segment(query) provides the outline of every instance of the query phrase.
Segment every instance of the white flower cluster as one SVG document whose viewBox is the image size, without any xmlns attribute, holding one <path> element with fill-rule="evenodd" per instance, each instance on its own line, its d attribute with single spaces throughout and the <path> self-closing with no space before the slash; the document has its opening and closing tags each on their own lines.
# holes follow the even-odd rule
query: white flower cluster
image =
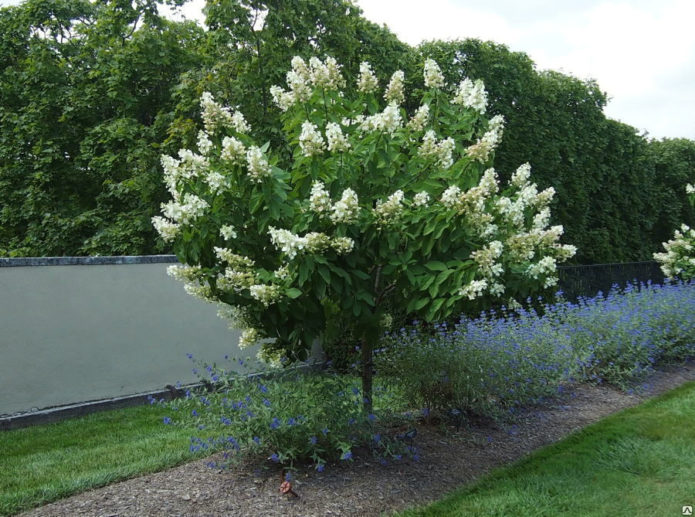
<svg viewBox="0 0 695 517">
<path fill-rule="evenodd" d="M 305 250 L 312 253 L 321 253 L 330 247 L 339 254 L 344 254 L 350 252 L 354 246 L 354 241 L 346 237 L 336 237 L 332 239 L 323 233 L 315 232 L 308 233 L 303 238 L 287 230 L 270 227 L 269 232 L 273 245 L 287 256 L 290 260 L 295 258 L 297 254 Z"/>
<path fill-rule="evenodd" d="M 200 279 L 202 270 L 200 266 L 171 265 L 167 267 L 167 275 L 177 280 L 187 282 L 198 282 Z"/>
<path fill-rule="evenodd" d="M 220 236 L 221 236 L 226 240 L 236 239 L 237 235 L 233 225 L 223 225 L 220 229 Z"/>
<path fill-rule="evenodd" d="M 437 166 L 443 169 L 447 169 L 453 165 L 453 152 L 455 148 L 454 140 L 450 137 L 437 142 L 436 136 L 434 130 L 428 130 L 423 137 L 423 142 L 418 150 L 418 155 L 424 158 L 435 160 Z"/>
<path fill-rule="evenodd" d="M 326 146 L 323 138 L 316 125 L 315 125 L 309 121 L 305 121 L 302 125 L 302 130 L 299 139 L 299 144 L 304 156 L 309 157 L 317 155 L 322 153 Z"/>
<path fill-rule="evenodd" d="M 474 110 L 481 114 L 485 113 L 488 101 L 487 97 L 487 93 L 484 87 L 482 80 L 476 80 L 474 84 L 470 79 L 466 78 L 459 84 L 454 97 L 451 101 L 451 103 L 460 105 Z"/>
<path fill-rule="evenodd" d="M 246 150 L 244 144 L 239 140 L 234 137 L 224 137 L 222 144 L 221 159 L 225 160 L 233 164 L 242 164 L 246 155 Z"/>
<path fill-rule="evenodd" d="M 441 88 L 445 85 L 444 77 L 438 64 L 432 59 L 427 59 L 424 64 L 424 80 L 426 88 Z"/>
<path fill-rule="evenodd" d="M 228 179 L 220 173 L 216 171 L 210 171 L 204 178 L 210 189 L 210 192 L 214 194 L 229 187 Z"/>
<path fill-rule="evenodd" d="M 688 225 L 682 224 L 680 229 L 675 230 L 673 238 L 663 244 L 665 252 L 653 254 L 654 259 L 661 264 L 661 269 L 667 278 L 685 277 L 683 279 L 689 279 L 693 277 L 695 273 L 695 258 L 693 257 L 695 249 L 695 229 L 691 229 Z"/>
<path fill-rule="evenodd" d="M 331 208 L 331 201 L 330 196 L 323 183 L 319 181 L 314 181 L 312 184 L 309 201 L 310 201 L 310 209 L 317 214 L 323 214 L 328 212 Z"/>
<path fill-rule="evenodd" d="M 336 123 L 331 122 L 326 125 L 326 137 L 328 145 L 328 150 L 331 152 L 346 152 L 351 146 L 346 135 L 342 131 L 340 125 Z"/>
<path fill-rule="evenodd" d="M 191 193 L 185 193 L 182 201 L 171 201 L 161 204 L 161 209 L 164 216 L 173 221 L 182 224 L 187 224 L 191 222 L 204 214 L 209 205 L 205 200 Z"/>
<path fill-rule="evenodd" d="M 203 155 L 208 155 L 213 146 L 212 142 L 209 137 L 209 134 L 205 131 L 201 129 L 198 133 L 197 144 L 199 152 Z"/>
<path fill-rule="evenodd" d="M 381 131 L 392 134 L 402 126 L 402 121 L 399 109 L 395 104 L 390 104 L 382 112 L 366 117 L 361 116 L 356 119 L 360 122 L 359 129 L 362 131 L 368 132 Z"/>
<path fill-rule="evenodd" d="M 311 57 L 309 63 L 310 69 L 309 78 L 314 87 L 319 87 L 331 90 L 337 90 L 345 86 L 345 81 L 340 72 L 341 67 L 333 57 L 326 57 L 325 63 L 315 57 Z"/>
<path fill-rule="evenodd" d="M 380 228 L 396 221 L 399 219 L 403 212 L 403 205 L 402 203 L 404 196 L 403 190 L 398 190 L 390 195 L 387 201 L 377 200 L 374 212 L 377 218 L 377 223 Z"/>
<path fill-rule="evenodd" d="M 229 266 L 237 268 L 251 268 L 254 266 L 255 262 L 247 257 L 236 254 L 234 251 L 228 248 L 214 247 L 213 251 L 218 259 L 223 262 L 226 262 Z"/>
<path fill-rule="evenodd" d="M 371 68 L 369 62 L 361 62 L 360 65 L 360 71 L 357 82 L 357 87 L 360 92 L 365 93 L 370 93 L 376 90 L 378 86 L 378 80 Z"/>
<path fill-rule="evenodd" d="M 192 179 L 206 174 L 209 167 L 209 160 L 203 156 L 186 149 L 181 149 L 179 152 L 179 160 L 164 154 L 161 159 L 164 175 L 164 181 L 168 189 L 174 200 L 178 200 L 179 196 L 178 187 L 178 182 Z"/>
<path fill-rule="evenodd" d="M 220 128 L 230 128 L 240 133 L 247 133 L 251 130 L 242 113 L 237 111 L 233 112 L 227 107 L 220 106 L 214 99 L 210 92 L 204 92 L 201 96 L 200 104 L 202 109 L 202 116 L 205 129 L 208 133 L 213 134 Z"/>
<path fill-rule="evenodd" d="M 385 91 L 384 97 L 388 104 L 402 105 L 405 100 L 404 89 L 404 71 L 399 70 L 394 72 L 389 83 Z"/>
<path fill-rule="evenodd" d="M 246 328 L 242 333 L 239 339 L 238 346 L 242 350 L 247 348 L 257 343 L 261 338 L 261 336 L 258 330 L 254 328 Z"/>
<path fill-rule="evenodd" d="M 422 191 L 414 195 L 413 202 L 413 206 L 418 207 L 423 206 L 427 206 L 430 200 L 430 196 L 426 191 Z"/>
<path fill-rule="evenodd" d="M 528 162 L 518 167 L 516 171 L 512 175 L 510 182 L 515 187 L 521 188 L 527 184 L 529 180 L 531 171 L 531 167 Z"/>
<path fill-rule="evenodd" d="M 686 193 L 689 194 L 695 194 L 695 186 L 691 184 L 686 184 Z"/>
<path fill-rule="evenodd" d="M 478 139 L 477 143 L 470 146 L 466 149 L 467 155 L 481 163 L 483 163 L 488 160 L 490 154 L 497 146 L 501 140 L 504 127 L 504 119 L 501 115 L 497 115 L 489 121 L 488 131 L 484 134 L 482 138 Z"/>
<path fill-rule="evenodd" d="M 248 169 L 248 173 L 252 180 L 257 183 L 261 183 L 263 179 L 271 175 L 271 168 L 268 162 L 260 148 L 256 146 L 251 146 L 247 151 L 246 156 Z"/>
<path fill-rule="evenodd" d="M 316 57 L 312 57 L 308 66 L 302 58 L 296 56 L 291 60 L 292 69 L 285 74 L 289 92 L 276 85 L 270 88 L 270 92 L 276 105 L 283 111 L 287 111 L 291 106 L 298 102 L 305 102 L 309 100 L 314 88 L 322 88 L 336 90 L 344 86 L 345 82 L 340 71 L 340 66 L 334 58 L 329 57 L 323 62 Z"/>
<path fill-rule="evenodd" d="M 151 220 L 153 225 L 155 229 L 165 242 L 169 242 L 175 239 L 178 234 L 180 230 L 180 226 L 160 216 L 154 216 Z"/>
<path fill-rule="evenodd" d="M 504 271 L 503 266 L 496 261 L 502 256 L 502 254 L 504 247 L 500 241 L 492 241 L 487 245 L 471 253 L 470 257 L 477 263 L 479 272 L 485 277 L 490 279 L 501 275 Z"/>
<path fill-rule="evenodd" d="M 413 116 L 407 124 L 408 128 L 413 131 L 422 131 L 426 126 L 429 121 L 430 112 L 429 107 L 426 103 L 418 108 Z"/>
<path fill-rule="evenodd" d="M 465 286 L 460 289 L 458 294 L 466 297 L 470 300 L 474 300 L 482 295 L 488 286 L 487 280 L 483 279 L 479 280 L 472 280 L 469 284 Z"/>
<path fill-rule="evenodd" d="M 557 284 L 558 280 L 554 274 L 557 270 L 557 266 L 556 259 L 549 255 L 544 257 L 538 262 L 530 264 L 526 270 L 525 275 L 536 280 L 540 276 L 546 276 L 544 283 L 544 288 L 547 288 Z"/>
<path fill-rule="evenodd" d="M 456 185 L 452 185 L 447 188 L 442 194 L 440 201 L 445 207 L 449 208 L 453 208 L 458 207 L 460 200 L 461 193 L 461 189 Z"/>
<path fill-rule="evenodd" d="M 341 199 L 332 206 L 331 209 L 330 219 L 334 224 L 343 223 L 350 224 L 356 222 L 359 216 L 359 210 L 358 197 L 354 190 L 349 188 L 344 190 Z"/>
<path fill-rule="evenodd" d="M 277 369 L 281 368 L 289 361 L 282 351 L 263 346 L 257 354 L 257 358 L 272 368 Z"/>
<path fill-rule="evenodd" d="M 278 301 L 281 296 L 280 288 L 276 285 L 258 284 L 249 286 L 249 290 L 251 297 L 263 304 L 266 308 Z"/>
</svg>

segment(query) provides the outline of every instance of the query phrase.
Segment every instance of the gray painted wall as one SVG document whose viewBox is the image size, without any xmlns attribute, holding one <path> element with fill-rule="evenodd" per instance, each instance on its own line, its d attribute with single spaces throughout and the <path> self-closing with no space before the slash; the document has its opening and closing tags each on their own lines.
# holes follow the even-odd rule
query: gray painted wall
<svg viewBox="0 0 695 517">
<path fill-rule="evenodd" d="M 186 294 L 181 283 L 167 276 L 166 267 L 176 260 L 170 257 L 105 258 L 83 259 L 0 259 L 0 415 L 87 401 L 135 394 L 163 388 L 168 384 L 196 382 L 197 377 L 192 374 L 193 363 L 186 357 L 187 352 L 205 361 L 224 363 L 224 356 L 236 357 L 255 355 L 255 350 L 240 352 L 236 345 L 240 332 L 228 330 L 226 322 L 216 316 L 217 308 Z"/>
</svg>

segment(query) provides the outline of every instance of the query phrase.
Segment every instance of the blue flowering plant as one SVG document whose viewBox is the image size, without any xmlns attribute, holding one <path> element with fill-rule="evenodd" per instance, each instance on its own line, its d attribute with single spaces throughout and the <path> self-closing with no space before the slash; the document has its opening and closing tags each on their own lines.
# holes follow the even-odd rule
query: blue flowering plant
<svg viewBox="0 0 695 517">
<path fill-rule="evenodd" d="M 393 399 L 376 397 L 374 413 L 365 414 L 362 410 L 363 397 L 356 378 L 303 369 L 289 369 L 278 372 L 248 375 L 209 365 L 202 365 L 196 370 L 206 382 L 207 389 L 187 391 L 185 397 L 168 403 L 173 413 L 165 418 L 165 424 L 189 427 L 193 434 L 190 446 L 191 452 L 224 450 L 224 460 L 219 465 L 223 466 L 230 462 L 244 458 L 263 459 L 291 468 L 300 463 L 310 463 L 321 472 L 329 461 L 350 461 L 356 448 L 367 449 L 379 458 L 388 459 L 408 452 L 405 445 L 398 442 L 389 430 L 399 418 L 383 406 L 393 404 Z M 377 389 L 376 394 L 386 394 L 385 390 Z"/>
<path fill-rule="evenodd" d="M 207 91 L 201 97 L 202 126 L 195 147 L 162 159 L 165 180 L 172 198 L 152 221 L 163 239 L 170 242 L 183 267 L 172 267 L 170 273 L 185 282 L 189 293 L 222 305 L 221 313 L 243 331 L 240 347 L 260 343 L 260 358 L 278 367 L 306 357 L 315 339 L 328 333 L 337 315 L 350 315 L 360 345 L 365 411 L 370 412 L 372 393 L 372 347 L 392 319 L 386 300 L 402 305 L 399 309 L 431 322 L 456 314 L 469 302 L 486 297 L 507 302 L 557 282 L 556 265 L 575 254 L 575 247 L 559 243 L 563 227 L 550 225 L 550 205 L 555 191 L 551 188 L 541 191 L 530 180 L 530 165 L 521 165 L 502 186 L 491 163 L 505 123 L 501 116 L 486 117 L 487 95 L 482 82 L 466 79 L 457 85 L 447 85 L 438 64 L 429 58 L 424 62 L 421 104 L 412 114 L 405 111 L 404 72 L 396 71 L 382 90 L 368 62 L 362 63 L 354 88 L 348 89 L 339 64 L 333 58 L 293 58 L 284 89 L 275 85 L 270 92 L 283 116 L 282 129 L 288 148 L 272 149 L 268 143 L 257 142 L 241 110 L 222 105 Z"/>
</svg>

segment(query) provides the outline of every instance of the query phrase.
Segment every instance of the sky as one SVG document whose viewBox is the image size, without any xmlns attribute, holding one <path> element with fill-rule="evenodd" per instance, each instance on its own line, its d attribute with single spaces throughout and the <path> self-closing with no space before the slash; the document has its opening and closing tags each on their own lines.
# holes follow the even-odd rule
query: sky
<svg viewBox="0 0 695 517">
<path fill-rule="evenodd" d="M 368 20 L 388 26 L 401 40 L 413 45 L 425 40 L 478 38 L 504 44 L 514 51 L 526 52 L 540 69 L 552 69 L 583 79 L 595 79 L 610 99 L 604 113 L 609 117 L 631 125 L 651 138 L 695 138 L 695 30 L 691 27 L 695 16 L 695 2 L 689 0 L 501 0 L 355 0 Z M 184 9 L 185 17 L 202 21 L 201 10 L 205 0 L 192 0 Z M 18 4 L 20 0 L 0 0 L 0 5 Z"/>
</svg>

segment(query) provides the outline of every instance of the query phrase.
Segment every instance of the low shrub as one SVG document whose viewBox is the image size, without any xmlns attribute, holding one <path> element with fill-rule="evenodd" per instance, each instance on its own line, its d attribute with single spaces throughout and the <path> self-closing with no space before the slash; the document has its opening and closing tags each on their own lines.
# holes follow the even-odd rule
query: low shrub
<svg viewBox="0 0 695 517">
<path fill-rule="evenodd" d="M 173 413 L 164 419 L 164 423 L 191 427 L 196 435 L 191 438 L 190 451 L 195 452 L 202 450 L 225 450 L 224 461 L 218 466 L 225 467 L 231 461 L 245 457 L 264 458 L 291 468 L 298 462 L 310 462 L 321 472 L 329 460 L 351 460 L 355 447 L 366 448 L 381 458 L 399 458 L 404 454 L 415 452 L 388 432 L 395 418 L 386 407 L 399 407 L 392 392 L 380 386 L 375 389 L 374 413 L 364 414 L 362 407 L 363 400 L 357 378 L 328 372 L 309 371 L 295 368 L 267 375 L 234 373 L 211 365 L 203 365 L 201 373 L 209 389 L 186 392 L 185 398 L 175 400 L 168 404 Z"/>
</svg>

